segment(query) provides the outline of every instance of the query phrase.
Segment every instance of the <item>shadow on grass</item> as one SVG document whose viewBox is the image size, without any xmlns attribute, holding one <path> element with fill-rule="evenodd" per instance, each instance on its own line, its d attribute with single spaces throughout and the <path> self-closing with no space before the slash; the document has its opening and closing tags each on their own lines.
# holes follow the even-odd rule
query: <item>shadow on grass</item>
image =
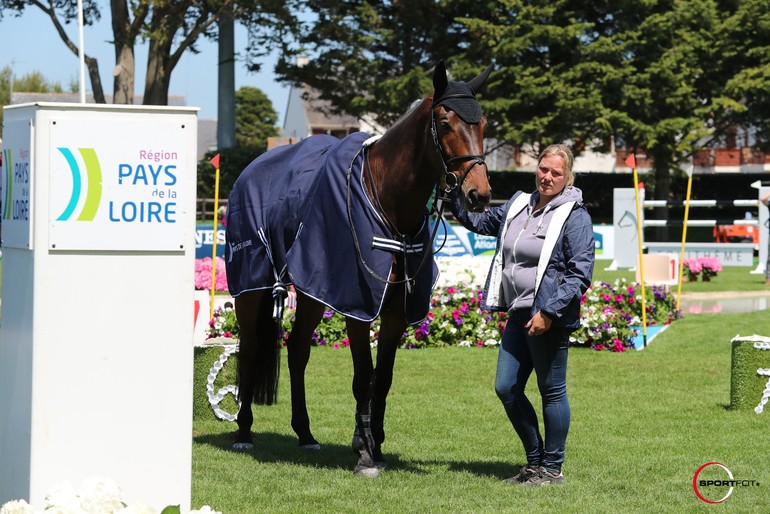
<svg viewBox="0 0 770 514">
<path fill-rule="evenodd" d="M 298 448 L 296 437 L 272 432 L 253 433 L 254 449 L 250 451 L 239 451 L 232 448 L 234 440 L 234 432 L 225 433 L 198 435 L 193 438 L 196 443 L 209 445 L 219 449 L 237 454 L 251 455 L 255 460 L 264 463 L 290 463 L 317 468 L 352 470 L 356 463 L 356 456 L 350 446 L 336 444 L 322 443 L 320 450 L 310 450 Z M 411 472 L 422 473 L 420 469 L 400 460 L 397 455 L 387 455 L 388 466 Z"/>
<path fill-rule="evenodd" d="M 254 460 L 263 463 L 288 463 L 315 468 L 336 469 L 352 471 L 356 463 L 356 457 L 351 447 L 346 445 L 323 443 L 320 450 L 306 450 L 298 447 L 296 437 L 272 432 L 254 433 L 254 450 L 250 451 L 233 450 L 234 432 L 222 433 L 196 435 L 193 439 L 195 443 L 212 447 L 235 454 L 251 455 Z M 461 472 L 503 479 L 517 473 L 523 464 L 512 464 L 508 462 L 468 461 L 433 459 L 428 460 L 410 459 L 401 459 L 398 454 L 385 453 L 388 464 L 388 470 L 426 475 L 432 473 L 425 468 L 436 467 L 444 467 L 453 472 Z"/>
</svg>

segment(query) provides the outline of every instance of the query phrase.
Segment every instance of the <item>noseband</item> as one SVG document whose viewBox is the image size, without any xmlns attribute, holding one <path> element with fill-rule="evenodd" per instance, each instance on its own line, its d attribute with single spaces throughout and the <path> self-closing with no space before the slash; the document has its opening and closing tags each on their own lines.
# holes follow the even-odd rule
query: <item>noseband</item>
<svg viewBox="0 0 770 514">
<path fill-rule="evenodd" d="M 435 113 L 431 112 L 431 132 L 435 148 L 441 159 L 444 172 L 444 176 L 446 187 L 444 192 L 449 193 L 457 187 L 462 185 L 467 176 L 476 165 L 482 164 L 486 167 L 485 159 L 483 155 L 472 154 L 456 156 L 447 158 L 438 137 L 435 118 Z M 453 173 L 449 172 L 448 167 L 455 162 L 464 162 L 471 161 L 462 173 L 460 179 Z"/>
</svg>

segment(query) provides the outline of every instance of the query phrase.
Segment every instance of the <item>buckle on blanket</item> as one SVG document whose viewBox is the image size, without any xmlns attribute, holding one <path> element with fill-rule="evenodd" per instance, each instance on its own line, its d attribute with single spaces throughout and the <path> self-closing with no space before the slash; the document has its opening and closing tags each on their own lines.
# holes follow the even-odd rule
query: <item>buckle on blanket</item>
<svg viewBox="0 0 770 514">
<path fill-rule="evenodd" d="M 272 289 L 272 296 L 274 300 L 273 315 L 274 320 L 282 320 L 284 309 L 284 302 L 288 295 L 287 285 L 280 281 L 275 283 Z"/>
</svg>

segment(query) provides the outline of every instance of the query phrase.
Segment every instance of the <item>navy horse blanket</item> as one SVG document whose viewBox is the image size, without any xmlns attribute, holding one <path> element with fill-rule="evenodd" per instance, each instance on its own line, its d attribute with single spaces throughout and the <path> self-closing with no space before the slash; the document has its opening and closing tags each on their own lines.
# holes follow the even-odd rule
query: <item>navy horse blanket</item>
<svg viewBox="0 0 770 514">
<path fill-rule="evenodd" d="M 364 187 L 364 152 L 373 139 L 367 133 L 357 132 L 341 140 L 327 135 L 312 136 L 297 143 L 276 148 L 260 156 L 246 167 L 235 183 L 228 201 L 225 258 L 229 291 L 234 296 L 250 291 L 280 288 L 293 284 L 296 289 L 344 315 L 364 321 L 371 321 L 378 317 L 383 306 L 387 280 L 392 270 L 394 253 L 405 254 L 407 275 L 414 278 L 414 283 L 405 291 L 406 319 L 411 324 L 419 323 L 428 314 L 431 292 L 438 276 L 438 269 L 431 255 L 423 258 L 424 252 L 433 252 L 427 212 L 420 228 L 403 241 L 395 239 L 374 207 Z"/>
</svg>

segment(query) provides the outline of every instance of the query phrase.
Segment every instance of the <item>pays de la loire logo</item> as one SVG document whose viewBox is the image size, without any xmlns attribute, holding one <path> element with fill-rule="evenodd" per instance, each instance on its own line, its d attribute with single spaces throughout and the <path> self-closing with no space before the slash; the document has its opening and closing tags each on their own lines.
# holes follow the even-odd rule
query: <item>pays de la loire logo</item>
<svg viewBox="0 0 770 514">
<path fill-rule="evenodd" d="M 85 168 L 86 184 L 85 200 L 80 211 L 75 219 L 79 221 L 93 221 L 100 205 L 102 194 L 102 175 L 100 163 L 93 148 L 78 148 Z M 66 160 L 72 173 L 72 190 L 70 198 L 65 208 L 58 217 L 56 221 L 67 221 L 73 216 L 83 194 L 83 174 L 75 157 L 69 148 L 58 148 Z"/>
</svg>

